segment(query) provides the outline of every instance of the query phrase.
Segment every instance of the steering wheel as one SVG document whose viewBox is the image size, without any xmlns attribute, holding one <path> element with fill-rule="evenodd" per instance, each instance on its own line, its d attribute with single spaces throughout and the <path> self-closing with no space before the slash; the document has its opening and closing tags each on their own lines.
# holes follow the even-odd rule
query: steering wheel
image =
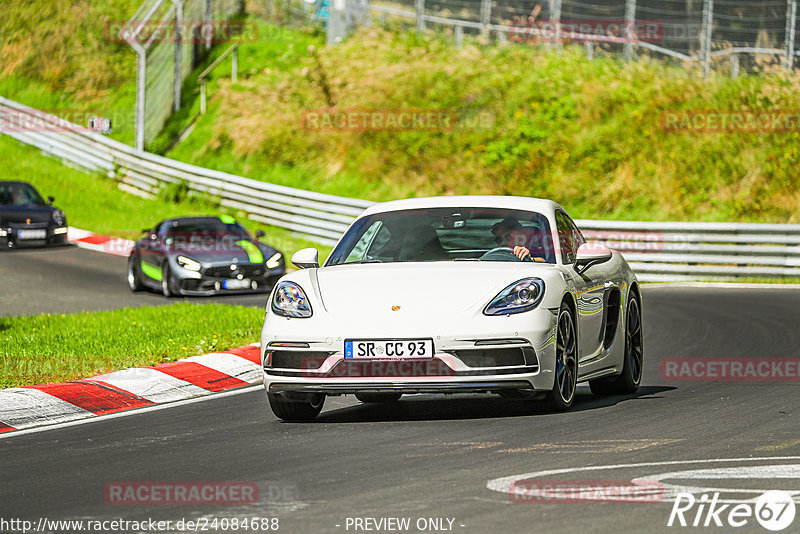
<svg viewBox="0 0 800 534">
<path fill-rule="evenodd" d="M 478 259 L 482 260 L 486 260 L 490 259 L 496 261 L 521 261 L 510 247 L 498 247 L 488 251 Z"/>
</svg>

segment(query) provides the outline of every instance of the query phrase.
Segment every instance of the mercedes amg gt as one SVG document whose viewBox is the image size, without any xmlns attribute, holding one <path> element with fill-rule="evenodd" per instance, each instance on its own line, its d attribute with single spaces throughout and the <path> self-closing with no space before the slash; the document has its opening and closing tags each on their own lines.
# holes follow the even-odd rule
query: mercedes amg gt
<svg viewBox="0 0 800 534">
<path fill-rule="evenodd" d="M 144 229 L 145 236 L 137 240 L 128 258 L 127 280 L 131 291 L 137 291 L 148 288 L 159 290 L 167 297 L 175 295 L 209 295 L 226 293 L 265 292 L 271 288 L 275 280 L 285 273 L 285 261 L 283 255 L 276 249 L 257 240 L 264 235 L 261 231 L 253 235 L 231 216 L 214 217 L 185 217 L 169 219 L 160 222 L 151 229 Z"/>
<path fill-rule="evenodd" d="M 372 206 L 355 220 L 320 267 L 316 249 L 299 250 L 290 260 L 300 269 L 279 279 L 268 300 L 261 338 L 264 387 L 273 412 L 284 421 L 316 418 L 327 395 L 353 394 L 363 402 L 395 402 L 404 394 L 431 393 L 495 393 L 503 396 L 546 401 L 553 410 L 567 410 L 573 403 L 577 382 L 587 381 L 595 394 L 633 393 L 641 383 L 643 359 L 641 300 L 638 281 L 622 256 L 602 245 L 589 243 L 563 208 L 553 201 L 520 197 L 454 196 L 393 201 Z"/>
</svg>

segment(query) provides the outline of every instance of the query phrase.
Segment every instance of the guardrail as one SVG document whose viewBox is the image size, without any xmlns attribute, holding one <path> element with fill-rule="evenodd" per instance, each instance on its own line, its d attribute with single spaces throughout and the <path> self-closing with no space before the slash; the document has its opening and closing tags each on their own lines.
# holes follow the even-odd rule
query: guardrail
<svg viewBox="0 0 800 534">
<path fill-rule="evenodd" d="M 91 171 L 100 171 L 120 182 L 121 189 L 143 196 L 153 196 L 164 184 L 184 180 L 192 191 L 212 195 L 220 199 L 220 205 L 247 212 L 250 218 L 307 236 L 323 244 L 333 244 L 356 216 L 373 203 L 369 201 L 323 194 L 276 185 L 199 167 L 137 150 L 131 147 L 55 117 L 0 97 L 0 132 L 70 163 Z M 642 281 L 727 280 L 745 277 L 762 278 L 800 277 L 800 225 L 764 224 L 650 222 L 576 220 L 588 239 L 602 242 L 621 251 Z M 27 121 L 27 127 L 13 127 L 23 121 Z"/>
<path fill-rule="evenodd" d="M 141 151 L 48 114 L 0 97 L 0 131 L 24 143 L 35 146 L 47 153 L 90 171 L 100 171 L 120 182 L 122 189 L 143 196 L 153 196 L 166 183 L 185 181 L 191 191 L 219 198 L 222 206 L 245 211 L 252 219 L 306 235 L 323 244 L 333 244 L 354 218 L 370 205 L 371 201 L 334 196 L 272 184 L 200 167 Z"/>
</svg>

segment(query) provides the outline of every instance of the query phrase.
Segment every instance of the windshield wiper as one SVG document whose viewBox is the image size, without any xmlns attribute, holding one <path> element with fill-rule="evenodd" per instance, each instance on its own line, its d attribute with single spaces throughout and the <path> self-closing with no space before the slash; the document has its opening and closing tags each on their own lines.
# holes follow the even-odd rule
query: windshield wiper
<svg viewBox="0 0 800 534">
<path fill-rule="evenodd" d="M 358 262 L 358 263 L 362 264 L 369 263 L 383 263 L 383 261 L 379 259 L 375 258 L 371 258 L 367 259 L 364 259 Z"/>
</svg>

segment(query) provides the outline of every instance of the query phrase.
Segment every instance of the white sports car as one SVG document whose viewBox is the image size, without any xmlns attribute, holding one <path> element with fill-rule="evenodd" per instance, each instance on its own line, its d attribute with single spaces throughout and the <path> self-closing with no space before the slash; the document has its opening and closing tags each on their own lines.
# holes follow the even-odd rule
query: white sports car
<svg viewBox="0 0 800 534">
<path fill-rule="evenodd" d="M 578 382 L 587 381 L 595 394 L 631 393 L 637 390 L 642 376 L 643 354 L 640 293 L 637 280 L 622 256 L 600 244 L 588 243 L 566 212 L 555 202 L 532 198 L 489 196 L 450 196 L 393 201 L 371 206 L 349 227 L 321 268 L 316 249 L 301 249 L 291 259 L 300 270 L 282 276 L 269 297 L 261 339 L 264 386 L 273 412 L 282 420 L 307 420 L 318 416 L 327 395 L 355 394 L 361 402 L 394 402 L 404 394 L 433 393 L 495 393 L 503 396 L 546 400 L 554 411 L 570 408 Z"/>
</svg>

